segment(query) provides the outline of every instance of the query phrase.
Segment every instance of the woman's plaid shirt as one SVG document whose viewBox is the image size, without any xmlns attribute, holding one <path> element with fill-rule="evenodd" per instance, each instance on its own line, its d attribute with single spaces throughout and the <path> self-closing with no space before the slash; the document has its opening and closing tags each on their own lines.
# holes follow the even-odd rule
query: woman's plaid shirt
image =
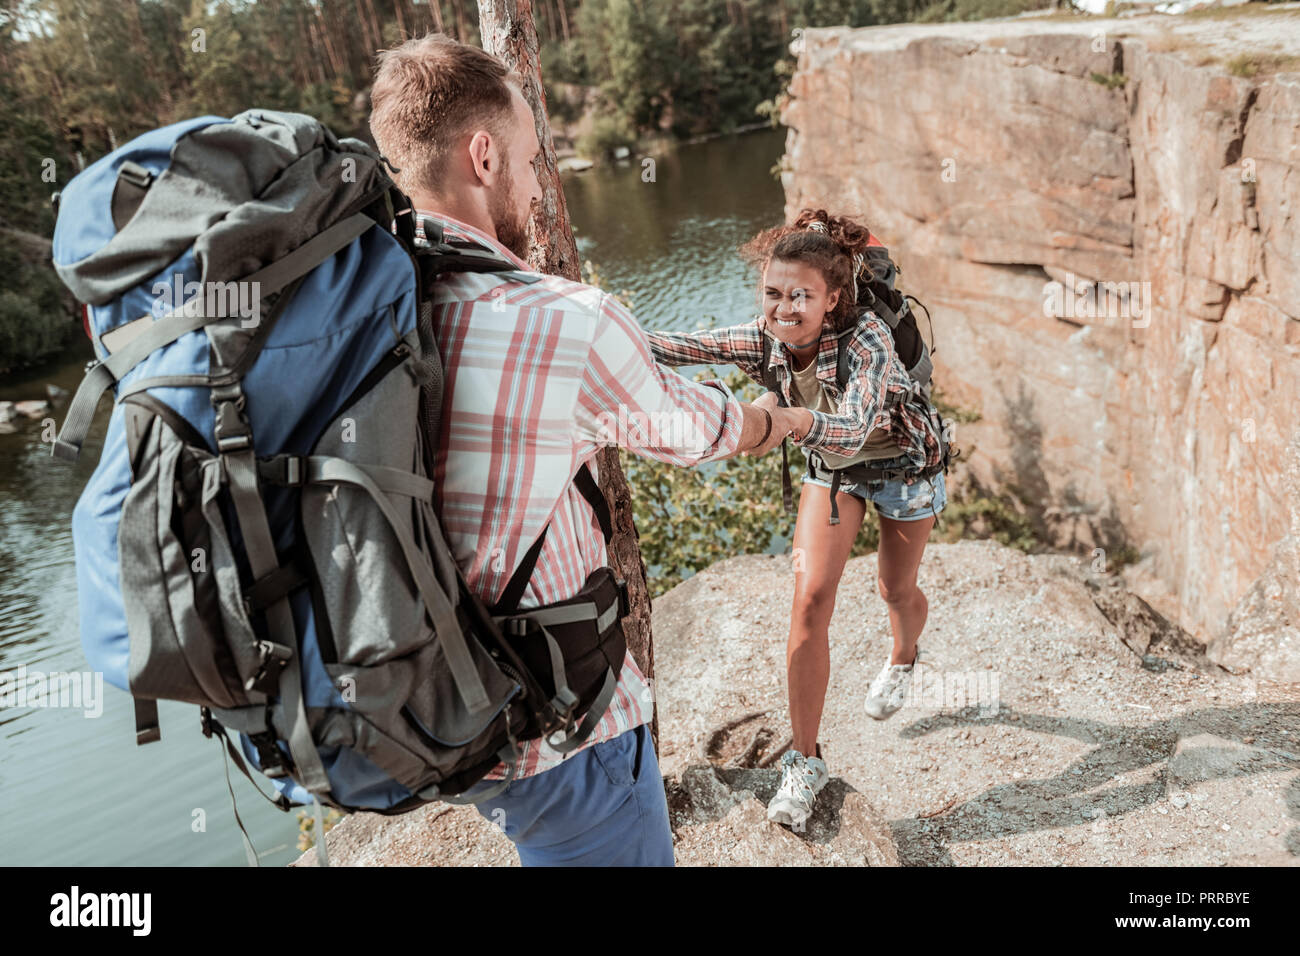
<svg viewBox="0 0 1300 956">
<path fill-rule="evenodd" d="M 606 547 L 595 513 L 571 481 L 584 461 L 596 472 L 595 454 L 602 446 L 619 445 L 641 455 L 684 467 L 728 456 L 739 448 L 743 415 L 740 404 L 723 383 L 696 383 L 654 363 L 644 331 L 622 303 L 599 289 L 549 274 L 524 283 L 517 274 L 464 273 L 444 276 L 432 289 L 433 325 L 445 372 L 442 417 L 434 470 L 439 520 L 469 586 L 490 605 L 496 601 L 528 548 L 549 522 L 548 535 L 519 607 L 535 607 L 574 596 L 593 570 L 609 563 Z M 573 754 L 652 720 L 652 690 L 630 652 L 626 654 L 614 698 L 594 732 Z M 444 215 L 419 212 L 417 241 L 423 241 L 423 220 L 438 220 L 447 238 L 468 239 L 531 272 L 530 267 L 482 231 Z M 523 741 L 518 777 L 529 777 L 559 764 L 566 757 L 540 740 Z M 501 779 L 505 765 L 500 763 L 485 779 Z"/>
<path fill-rule="evenodd" d="M 873 312 L 867 312 L 859 321 L 856 334 L 847 339 L 849 380 L 842 394 L 836 376 L 838 353 L 836 333 L 828 327 L 823 330 L 818 351 L 816 376 L 838 408 L 835 415 L 812 411 L 813 425 L 797 444 L 804 448 L 850 457 L 861 449 L 871 431 L 878 428 L 890 432 L 917 472 L 939 465 L 943 451 L 930 416 L 929 403 L 918 390 L 894 350 L 889 326 Z M 653 357 L 664 365 L 734 364 L 758 384 L 764 382 L 761 366 L 764 336 L 771 340 L 769 367 L 775 371 L 786 404 L 799 406 L 792 393 L 793 370 L 786 349 L 767 329 L 762 315 L 747 324 L 692 332 L 648 332 Z"/>
</svg>

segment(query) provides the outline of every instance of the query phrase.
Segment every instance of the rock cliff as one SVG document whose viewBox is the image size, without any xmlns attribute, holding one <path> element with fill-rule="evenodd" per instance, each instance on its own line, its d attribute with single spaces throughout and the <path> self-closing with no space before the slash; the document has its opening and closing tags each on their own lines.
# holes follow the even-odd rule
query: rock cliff
<svg viewBox="0 0 1300 956">
<path fill-rule="evenodd" d="M 1300 73 L 1269 72 L 1278 65 L 1300 71 L 1300 3 L 1259 13 L 1193 18 L 1051 19 L 808 31 L 796 43 L 798 66 L 781 119 L 790 127 L 783 177 L 789 213 L 811 205 L 860 214 L 897 256 L 904 287 L 933 312 L 938 383 L 950 398 L 983 414 L 980 422 L 956 426 L 975 482 L 1017 496 L 1056 544 L 1115 555 L 1131 547 L 1141 556 L 1128 583 L 1232 667 L 1300 681 L 1300 653 L 1258 653 L 1265 632 L 1296 643 L 1300 612 L 1295 596 L 1300 519 L 1294 463 L 1300 455 Z"/>
</svg>

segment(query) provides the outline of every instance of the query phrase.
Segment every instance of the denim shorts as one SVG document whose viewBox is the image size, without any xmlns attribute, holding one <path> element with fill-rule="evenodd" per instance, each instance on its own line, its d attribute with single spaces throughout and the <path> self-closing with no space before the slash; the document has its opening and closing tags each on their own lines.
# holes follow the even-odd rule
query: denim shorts
<svg viewBox="0 0 1300 956">
<path fill-rule="evenodd" d="M 940 472 L 929 478 L 920 478 L 909 486 L 901 480 L 884 480 L 861 483 L 842 480 L 839 487 L 840 493 L 847 493 L 872 502 L 880 515 L 896 521 L 914 521 L 933 516 L 937 518 L 947 504 L 944 472 Z M 802 478 L 803 482 L 830 488 L 832 475 L 829 471 L 817 467 L 810 455 L 808 472 Z M 900 468 L 911 468 L 911 462 L 905 455 L 882 461 L 878 464 Z"/>
</svg>

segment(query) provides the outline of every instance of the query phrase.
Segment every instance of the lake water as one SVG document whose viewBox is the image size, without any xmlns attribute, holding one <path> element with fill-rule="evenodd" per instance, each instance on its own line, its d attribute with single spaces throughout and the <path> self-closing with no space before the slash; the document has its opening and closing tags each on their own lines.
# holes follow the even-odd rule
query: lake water
<svg viewBox="0 0 1300 956">
<path fill-rule="evenodd" d="M 93 717 L 71 708 L 0 708 L 0 865 L 244 865 L 245 856 L 233 815 L 218 744 L 200 735 L 197 707 L 161 702 L 162 741 L 136 747 L 132 703 L 127 694 L 105 684 L 100 715 Z M 596 263 L 604 287 L 627 296 L 644 327 L 693 330 L 712 315 L 723 325 L 745 321 L 756 312 L 754 284 L 734 249 L 758 230 L 781 221 L 782 189 L 769 172 L 783 150 L 783 134 L 765 131 L 684 146 L 655 157 L 653 182 L 646 181 L 642 161 L 567 176 L 564 187 L 582 256 Z M 105 400 L 79 463 L 73 467 L 52 458 L 39 421 L 30 421 L 11 434 L 0 434 L 0 671 L 82 672 L 86 667 L 79 640 L 73 546 L 70 527 L 72 509 L 97 460 L 111 407 Z M 296 858 L 297 813 L 281 814 L 252 793 L 247 780 L 231 771 L 240 813 L 264 865 L 283 865 Z M 83 340 L 58 362 L 29 375 L 0 380 L 0 400 L 43 398 L 46 382 L 74 391 L 92 348 Z M 61 422 L 66 409 L 62 405 L 51 415 Z"/>
</svg>

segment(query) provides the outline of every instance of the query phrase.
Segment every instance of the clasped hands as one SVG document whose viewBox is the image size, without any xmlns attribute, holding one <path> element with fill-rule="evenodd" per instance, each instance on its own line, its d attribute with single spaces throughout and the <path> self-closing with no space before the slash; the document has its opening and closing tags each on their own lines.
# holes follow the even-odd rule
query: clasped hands
<svg viewBox="0 0 1300 956">
<path fill-rule="evenodd" d="M 753 457 L 759 457 L 779 446 L 784 438 L 791 437 L 796 440 L 800 437 L 799 428 L 802 423 L 802 418 L 795 409 L 779 405 L 777 393 L 769 391 L 752 403 L 753 407 L 765 410 L 772 418 L 771 428 L 767 436 L 760 444 L 742 450 L 743 454 Z"/>
</svg>

